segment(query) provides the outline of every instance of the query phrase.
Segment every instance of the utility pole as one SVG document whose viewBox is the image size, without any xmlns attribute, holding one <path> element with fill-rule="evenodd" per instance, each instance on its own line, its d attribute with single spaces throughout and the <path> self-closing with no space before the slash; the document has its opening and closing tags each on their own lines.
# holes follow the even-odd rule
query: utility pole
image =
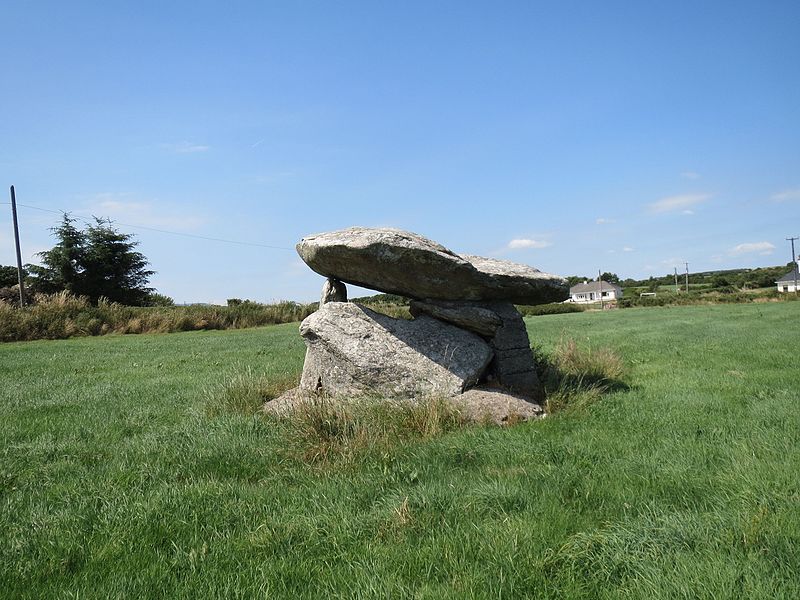
<svg viewBox="0 0 800 600">
<path fill-rule="evenodd" d="M 679 291 L 678 280 L 677 271 L 677 267 L 674 267 L 674 275 L 675 289 L 676 295 Z"/>
<path fill-rule="evenodd" d="M 604 309 L 603 290 L 602 285 L 603 282 L 600 269 L 598 269 L 598 275 L 599 289 L 601 304 L 601 310 L 605 310 Z"/>
<path fill-rule="evenodd" d="M 794 292 L 796 296 L 798 292 L 798 258 L 795 254 L 794 241 L 800 239 L 800 238 L 796 237 L 785 238 L 786 240 L 791 242 L 792 254 L 793 269 L 794 275 Z"/>
<path fill-rule="evenodd" d="M 15 189 L 13 185 L 10 188 L 11 201 L 13 224 L 15 240 L 18 275 L 20 302 L 20 307 L 24 307 L 24 299 L 25 295 L 24 290 L 24 278 L 23 274 L 20 244 L 18 223 L 16 205 Z"/>
<path fill-rule="evenodd" d="M 685 267 L 686 269 L 685 274 L 685 278 L 686 292 L 688 295 L 689 289 L 689 279 L 688 281 L 689 275 L 688 266 L 688 262 L 685 262 Z"/>
</svg>

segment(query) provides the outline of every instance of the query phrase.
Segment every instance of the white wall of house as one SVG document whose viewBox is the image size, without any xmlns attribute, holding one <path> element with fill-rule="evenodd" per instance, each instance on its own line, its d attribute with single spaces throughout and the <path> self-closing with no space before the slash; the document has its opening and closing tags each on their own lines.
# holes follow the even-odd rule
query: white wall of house
<svg viewBox="0 0 800 600">
<path fill-rule="evenodd" d="M 788 292 L 795 293 L 795 284 L 793 280 L 788 281 L 776 282 L 778 292 Z M 797 264 L 796 268 L 798 272 L 798 291 L 800 291 L 800 258 L 798 258 Z"/>
<path fill-rule="evenodd" d="M 582 303 L 587 304 L 601 301 L 600 291 L 594 292 L 587 292 L 572 294 L 570 301 L 576 303 Z M 612 289 L 602 291 L 602 301 L 608 301 L 617 300 L 618 298 L 616 290 Z"/>
</svg>

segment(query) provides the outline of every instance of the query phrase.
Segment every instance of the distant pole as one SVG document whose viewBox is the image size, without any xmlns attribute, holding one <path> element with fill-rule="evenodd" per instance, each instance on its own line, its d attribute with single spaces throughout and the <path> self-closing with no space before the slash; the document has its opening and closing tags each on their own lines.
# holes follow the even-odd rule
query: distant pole
<svg viewBox="0 0 800 600">
<path fill-rule="evenodd" d="M 685 269 L 686 267 L 685 275 L 685 279 L 686 291 L 688 295 L 689 289 L 689 282 L 688 280 L 689 276 L 688 267 L 688 262 L 685 262 Z"/>
<path fill-rule="evenodd" d="M 599 268 L 598 273 L 599 289 L 601 304 L 601 310 L 604 310 L 603 291 L 601 271 Z"/>
<path fill-rule="evenodd" d="M 674 267 L 674 275 L 675 289 L 676 295 L 679 291 L 678 279 L 677 272 L 677 267 Z"/>
<path fill-rule="evenodd" d="M 794 241 L 800 239 L 800 238 L 796 237 L 785 238 L 786 240 L 791 242 L 792 254 L 793 269 L 794 277 L 794 292 L 796 296 L 798 292 L 798 258 L 795 254 Z"/>
<path fill-rule="evenodd" d="M 20 303 L 20 307 L 24 307 L 24 282 L 19 234 L 18 222 L 16 206 L 15 187 L 12 185 L 10 189 L 13 224 L 16 250 Z"/>
</svg>

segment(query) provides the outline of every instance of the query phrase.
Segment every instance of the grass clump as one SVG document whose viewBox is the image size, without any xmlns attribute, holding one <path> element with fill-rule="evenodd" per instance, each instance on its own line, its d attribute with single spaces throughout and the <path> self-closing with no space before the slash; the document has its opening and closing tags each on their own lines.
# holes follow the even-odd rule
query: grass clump
<svg viewBox="0 0 800 600">
<path fill-rule="evenodd" d="M 625 371 L 623 360 L 613 349 L 606 347 L 596 349 L 582 348 L 572 339 L 561 338 L 551 356 L 545 356 L 540 349 L 533 348 L 539 377 L 545 390 L 545 408 L 548 414 L 568 409 L 575 410 L 587 407 L 595 402 L 608 392 L 614 389 L 624 388 L 623 378 Z"/>
<path fill-rule="evenodd" d="M 206 398 L 205 413 L 212 417 L 227 414 L 254 415 L 260 412 L 265 402 L 272 400 L 293 387 L 297 385 L 297 375 L 287 373 L 282 375 L 269 377 L 265 374 L 257 374 L 251 366 L 235 368 L 222 382 L 206 388 L 204 393 Z"/>
<path fill-rule="evenodd" d="M 431 397 L 410 401 L 398 401 L 365 397 L 352 399 L 333 398 L 325 395 L 313 395 L 302 399 L 291 413 L 281 420 L 285 427 L 286 436 L 294 455 L 306 462 L 315 463 L 328 463 L 341 460 L 345 461 L 376 454 L 385 454 L 400 444 L 412 440 L 425 440 L 459 428 L 466 422 L 457 409 L 443 398 Z"/>
</svg>

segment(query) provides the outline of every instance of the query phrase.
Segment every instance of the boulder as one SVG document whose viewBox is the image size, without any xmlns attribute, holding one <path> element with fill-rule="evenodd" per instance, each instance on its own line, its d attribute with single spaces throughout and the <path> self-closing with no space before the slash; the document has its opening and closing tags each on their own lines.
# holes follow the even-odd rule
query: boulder
<svg viewBox="0 0 800 600">
<path fill-rule="evenodd" d="M 531 420 L 545 416 L 545 411 L 540 405 L 523 396 L 510 393 L 504 390 L 482 386 L 468 390 L 463 394 L 452 399 L 453 403 L 465 420 L 473 422 L 489 422 L 499 425 L 509 425 L 519 422 Z"/>
<path fill-rule="evenodd" d="M 520 304 L 534 304 L 564 300 L 568 294 L 567 282 L 563 278 L 542 272 L 529 266 L 502 260 L 460 255 L 420 235 L 392 228 L 372 228 L 355 227 L 302 238 L 297 245 L 298 253 L 311 269 L 324 276 L 368 288 L 422 300 L 488 301 L 500 300 Z"/>
<path fill-rule="evenodd" d="M 477 387 L 469 390 L 462 394 L 445 399 L 456 409 L 464 421 L 476 423 L 492 423 L 502 426 L 544 417 L 546 413 L 541 406 L 524 397 L 512 394 L 502 390 L 486 387 Z M 306 406 L 327 403 L 334 407 L 346 407 L 351 404 L 356 406 L 361 402 L 375 402 L 376 398 L 352 396 L 334 396 L 320 395 L 297 387 L 285 392 L 276 398 L 265 403 L 263 409 L 265 413 L 281 418 L 292 418 L 294 412 Z M 424 399 L 379 399 L 378 402 L 384 402 L 395 407 L 402 407 Z"/>
<path fill-rule="evenodd" d="M 453 396 L 478 383 L 494 355 L 489 344 L 475 334 L 426 316 L 410 320 L 392 318 L 353 303 L 330 302 L 301 322 L 300 333 L 308 347 L 300 387 L 303 391 L 322 392 L 332 395 L 376 395 L 384 397 L 416 397 L 426 395 Z"/>
<path fill-rule="evenodd" d="M 472 303 L 445 301 L 423 301 L 411 300 L 410 305 L 410 311 L 413 317 L 425 314 L 473 332 L 485 338 L 493 337 L 503 322 L 501 318 L 495 312 Z"/>
<path fill-rule="evenodd" d="M 328 278 L 323 286 L 320 301 L 320 306 L 329 302 L 347 302 L 347 290 L 345 284 L 338 280 L 333 278 Z"/>
</svg>

